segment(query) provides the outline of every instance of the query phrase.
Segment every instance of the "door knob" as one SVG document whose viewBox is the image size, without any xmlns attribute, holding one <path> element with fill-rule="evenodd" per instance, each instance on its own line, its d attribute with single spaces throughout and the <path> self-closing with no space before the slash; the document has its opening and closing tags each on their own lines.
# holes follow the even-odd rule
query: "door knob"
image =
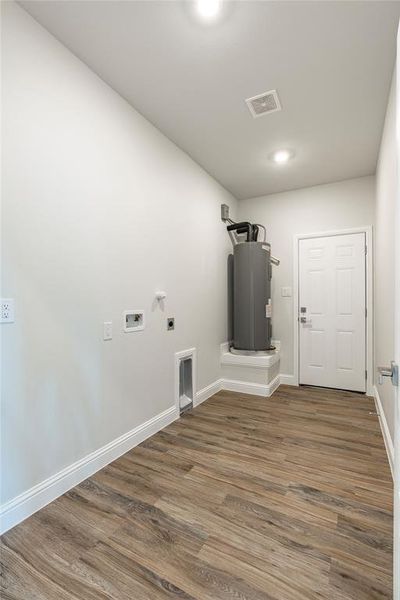
<svg viewBox="0 0 400 600">
<path fill-rule="evenodd" d="M 390 367 L 378 367 L 378 371 L 380 378 L 384 377 L 388 377 L 392 380 L 392 385 L 397 386 L 398 386 L 399 382 L 399 369 L 397 364 L 393 361 L 391 361 L 391 363 Z M 379 382 L 382 383 L 382 381 Z"/>
</svg>

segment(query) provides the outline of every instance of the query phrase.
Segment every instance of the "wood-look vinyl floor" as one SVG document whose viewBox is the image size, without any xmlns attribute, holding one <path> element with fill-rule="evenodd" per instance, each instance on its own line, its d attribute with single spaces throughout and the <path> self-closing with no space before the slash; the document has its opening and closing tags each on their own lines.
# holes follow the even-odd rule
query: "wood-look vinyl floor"
<svg viewBox="0 0 400 600">
<path fill-rule="evenodd" d="M 2 536 L 2 598 L 6 600 L 167 600 L 367 600 L 392 598 L 392 482 L 379 425 L 372 399 L 358 394 L 313 388 L 281 386 L 269 399 L 226 391 L 218 394 Z"/>
</svg>

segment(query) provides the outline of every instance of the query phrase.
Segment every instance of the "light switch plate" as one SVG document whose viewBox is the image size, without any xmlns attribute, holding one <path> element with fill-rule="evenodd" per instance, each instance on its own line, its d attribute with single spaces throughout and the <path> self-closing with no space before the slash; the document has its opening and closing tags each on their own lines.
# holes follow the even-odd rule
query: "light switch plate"
<svg viewBox="0 0 400 600">
<path fill-rule="evenodd" d="M 111 340 L 112 338 L 112 322 L 104 322 L 103 325 L 103 340 Z"/>
<path fill-rule="evenodd" d="M 10 298 L 1 298 L 1 304 L 0 323 L 14 323 L 14 299 Z"/>
<path fill-rule="evenodd" d="M 292 288 L 290 287 L 281 287 L 281 296 L 284 297 L 291 297 L 292 295 Z"/>
</svg>

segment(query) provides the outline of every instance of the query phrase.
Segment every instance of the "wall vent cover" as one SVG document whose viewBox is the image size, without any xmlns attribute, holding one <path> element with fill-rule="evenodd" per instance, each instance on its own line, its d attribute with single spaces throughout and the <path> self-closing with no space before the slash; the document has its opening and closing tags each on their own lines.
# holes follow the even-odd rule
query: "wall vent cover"
<svg viewBox="0 0 400 600">
<path fill-rule="evenodd" d="M 253 118 L 257 118 L 273 112 L 280 111 L 282 107 L 276 90 L 271 90 L 261 94 L 245 100 L 251 114 L 252 114 Z"/>
</svg>

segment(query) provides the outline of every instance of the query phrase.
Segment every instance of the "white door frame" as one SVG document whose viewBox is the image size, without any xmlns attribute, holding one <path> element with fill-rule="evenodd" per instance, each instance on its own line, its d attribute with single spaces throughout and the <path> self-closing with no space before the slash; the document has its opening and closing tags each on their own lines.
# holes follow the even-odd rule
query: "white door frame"
<svg viewBox="0 0 400 600">
<path fill-rule="evenodd" d="M 294 369 L 293 380 L 294 385 L 299 385 L 299 324 L 298 320 L 299 310 L 299 244 L 300 240 L 314 238 L 327 237 L 350 234 L 365 233 L 367 250 L 366 259 L 366 301 L 367 315 L 366 338 L 366 366 L 367 372 L 366 393 L 373 397 L 373 385 L 374 381 L 373 364 L 373 256 L 372 233 L 372 226 L 364 226 L 348 229 L 336 230 L 294 235 L 293 254 L 293 344 Z"/>
<path fill-rule="evenodd" d="M 395 405 L 394 466 L 394 552 L 393 559 L 394 599 L 399 598 L 400 594 L 400 389 L 396 388 Z M 396 79 L 396 98 L 395 103 L 396 109 L 396 146 L 397 178 L 396 201 L 395 226 L 398 234 L 400 226 L 400 25 L 397 34 Z M 395 354 L 394 359 L 400 366 L 400 240 L 398 235 L 395 235 L 395 313 L 394 317 L 395 339 Z"/>
</svg>

